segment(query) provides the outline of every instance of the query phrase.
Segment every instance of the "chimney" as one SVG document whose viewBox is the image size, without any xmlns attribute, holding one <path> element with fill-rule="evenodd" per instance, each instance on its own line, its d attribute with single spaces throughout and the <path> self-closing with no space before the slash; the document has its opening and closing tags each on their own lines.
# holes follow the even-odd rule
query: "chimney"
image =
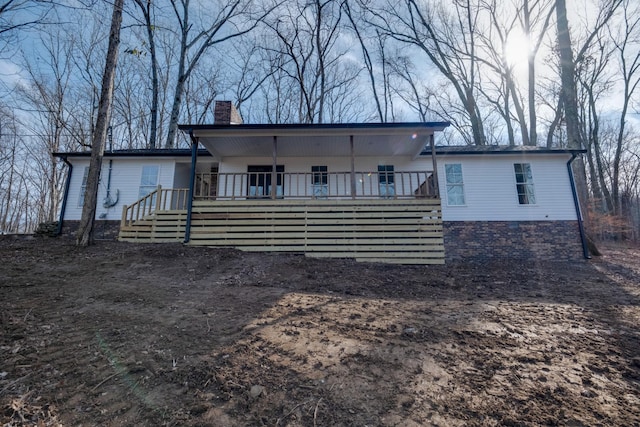
<svg viewBox="0 0 640 427">
<path fill-rule="evenodd" d="M 242 124 L 242 119 L 240 115 L 231 101 L 216 101 L 214 109 L 214 125 L 233 125 Z"/>
</svg>

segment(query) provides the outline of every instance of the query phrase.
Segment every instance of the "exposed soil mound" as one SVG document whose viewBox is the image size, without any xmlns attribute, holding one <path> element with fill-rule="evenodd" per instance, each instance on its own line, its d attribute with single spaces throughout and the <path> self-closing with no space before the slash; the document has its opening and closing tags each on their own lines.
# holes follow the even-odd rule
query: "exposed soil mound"
<svg viewBox="0 0 640 427">
<path fill-rule="evenodd" d="M 640 250 L 607 248 L 602 259 L 574 263 L 504 262 L 421 267 L 358 263 L 348 260 L 317 260 L 298 255 L 246 254 L 238 251 L 165 245 L 141 245 L 107 242 L 83 249 L 53 238 L 0 239 L 0 421 L 3 425 L 274 426 L 574 425 L 640 425 Z"/>
</svg>

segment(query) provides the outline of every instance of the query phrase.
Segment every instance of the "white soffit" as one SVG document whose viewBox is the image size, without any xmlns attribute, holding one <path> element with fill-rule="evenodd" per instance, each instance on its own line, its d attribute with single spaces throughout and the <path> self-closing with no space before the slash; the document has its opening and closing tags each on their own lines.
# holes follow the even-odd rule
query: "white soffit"
<svg viewBox="0 0 640 427">
<path fill-rule="evenodd" d="M 369 156 L 410 156 L 415 158 L 429 142 L 429 136 L 437 129 L 421 126 L 395 128 L 383 127 L 314 129 L 239 129 L 195 129 L 193 134 L 205 148 L 218 158 L 231 157 L 271 157 L 273 153 L 273 138 L 277 137 L 277 156 L 282 157 L 339 157 L 350 156 L 350 135 L 354 140 L 354 153 L 356 157 Z"/>
</svg>

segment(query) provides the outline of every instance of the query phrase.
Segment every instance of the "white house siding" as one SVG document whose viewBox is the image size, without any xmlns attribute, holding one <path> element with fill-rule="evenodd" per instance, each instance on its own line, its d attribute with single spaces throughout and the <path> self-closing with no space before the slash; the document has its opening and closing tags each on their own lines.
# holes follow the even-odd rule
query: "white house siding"
<svg viewBox="0 0 640 427">
<path fill-rule="evenodd" d="M 165 188 L 172 188 L 174 181 L 175 160 L 171 159 L 131 157 L 133 158 L 117 158 L 113 159 L 111 175 L 111 198 L 115 199 L 116 191 L 119 191 L 119 200 L 115 206 L 108 208 L 103 208 L 103 202 L 106 196 L 109 171 L 109 158 L 103 159 L 98 195 L 98 204 L 96 214 L 96 219 L 111 220 L 121 220 L 123 204 L 129 205 L 138 200 L 139 190 L 143 165 L 159 165 L 158 184 Z M 80 220 L 82 211 L 79 199 L 84 170 L 89 164 L 89 158 L 68 158 L 73 165 L 73 170 L 64 220 Z"/>
<path fill-rule="evenodd" d="M 414 161 L 409 157 L 357 157 L 354 163 L 356 172 L 365 172 L 357 186 L 362 186 L 366 189 L 373 189 L 375 195 L 378 191 L 377 174 L 379 165 L 393 165 L 396 172 L 426 172 L 432 170 L 431 160 L 426 158 Z M 248 165 L 272 165 L 273 161 L 271 157 L 259 157 L 251 158 L 243 157 L 241 158 L 226 158 L 219 164 L 219 171 L 222 175 L 219 180 L 219 194 L 244 194 L 246 183 L 241 183 L 237 176 L 234 189 L 231 176 L 226 181 L 224 174 L 229 173 L 246 174 Z M 282 157 L 277 159 L 277 165 L 284 165 L 284 173 L 311 173 L 311 166 L 327 166 L 329 175 L 334 172 L 351 172 L 350 158 L 340 157 L 320 157 L 312 158 L 290 157 Z M 350 194 L 350 182 L 339 181 L 336 190 L 335 183 L 329 181 L 330 193 Z M 301 195 L 305 194 L 304 182 L 300 181 L 296 188 L 285 188 L 285 193 Z M 411 192 L 418 187 L 417 176 L 409 184 L 409 177 L 405 175 L 405 192 Z M 312 194 L 311 183 L 307 183 L 306 194 Z M 402 183 L 396 177 L 396 189 L 401 188 Z M 289 182 L 285 182 L 285 186 L 289 186 Z M 371 175 L 365 174 L 372 171 Z"/>
<path fill-rule="evenodd" d="M 172 188 L 180 189 L 181 188 L 188 188 L 189 186 L 191 174 L 191 157 L 187 158 L 181 158 L 175 162 L 175 168 L 174 179 Z M 213 167 L 217 165 L 217 162 L 213 161 L 209 156 L 205 158 L 199 158 L 197 162 L 196 169 L 196 173 L 210 173 Z"/>
<path fill-rule="evenodd" d="M 570 157 L 566 154 L 545 154 L 523 155 L 492 154 L 494 155 L 456 155 L 438 156 L 438 174 L 444 221 L 560 221 L 577 219 L 566 164 Z M 535 205 L 520 205 L 517 197 L 514 167 L 514 163 L 530 163 L 532 171 L 536 203 Z M 456 164 L 462 164 L 465 202 L 465 206 L 448 206 L 446 188 L 445 164 Z"/>
</svg>

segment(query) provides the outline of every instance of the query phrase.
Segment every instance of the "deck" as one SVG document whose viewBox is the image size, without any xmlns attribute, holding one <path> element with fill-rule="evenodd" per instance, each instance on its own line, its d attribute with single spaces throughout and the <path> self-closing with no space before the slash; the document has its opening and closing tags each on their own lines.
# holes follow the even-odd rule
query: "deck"
<svg viewBox="0 0 640 427">
<path fill-rule="evenodd" d="M 444 264 L 444 248 L 440 199 L 428 194 L 427 175 L 422 178 L 404 185 L 405 179 L 396 178 L 393 188 L 388 181 L 382 186 L 361 187 L 362 193 L 353 192 L 360 197 L 351 197 L 337 185 L 333 191 L 328 184 L 313 194 L 314 186 L 290 185 L 283 176 L 284 188 L 263 194 L 252 191 L 249 198 L 245 189 L 252 183 L 251 179 L 239 177 L 240 185 L 229 185 L 234 191 L 212 193 L 210 186 L 201 186 L 207 193 L 195 191 L 188 245 L 235 248 L 243 251 L 266 252 L 297 252 L 312 257 L 352 258 L 363 261 L 409 264 Z M 181 242 L 185 240 L 187 193 L 185 189 L 159 189 L 134 204 L 124 208 L 119 237 L 122 241 L 145 242 Z M 303 198 L 299 188 L 309 188 L 310 197 Z M 232 177 L 215 177 L 217 182 L 229 182 Z M 287 189 L 295 188 L 299 195 L 289 196 Z M 244 192 L 238 196 L 238 187 Z M 216 185 L 218 189 L 227 187 Z"/>
</svg>

